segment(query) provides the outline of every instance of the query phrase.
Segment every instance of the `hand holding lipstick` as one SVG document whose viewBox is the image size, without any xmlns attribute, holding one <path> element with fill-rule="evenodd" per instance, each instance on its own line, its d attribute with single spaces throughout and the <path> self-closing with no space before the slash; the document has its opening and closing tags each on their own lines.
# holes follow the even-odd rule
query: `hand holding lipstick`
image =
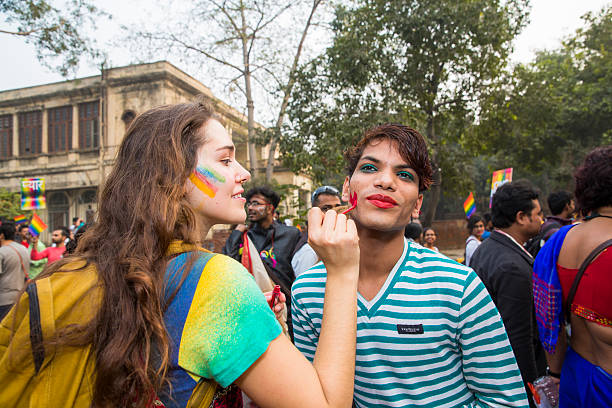
<svg viewBox="0 0 612 408">
<path fill-rule="evenodd" d="M 280 318 L 283 311 L 286 307 L 286 298 L 280 289 L 280 286 L 276 285 L 274 291 L 264 292 L 264 295 L 268 303 L 277 317 Z M 278 291 L 276 291 L 276 286 L 278 286 Z M 274 303 L 271 302 L 274 301 Z"/>
<path fill-rule="evenodd" d="M 308 218 L 308 225 L 309 243 L 326 266 L 328 277 L 334 274 L 358 274 L 360 250 L 356 226 L 354 221 L 349 219 L 343 214 L 338 214 L 334 211 L 330 210 L 323 214 L 319 208 L 314 207 L 309 211 Z"/>
</svg>

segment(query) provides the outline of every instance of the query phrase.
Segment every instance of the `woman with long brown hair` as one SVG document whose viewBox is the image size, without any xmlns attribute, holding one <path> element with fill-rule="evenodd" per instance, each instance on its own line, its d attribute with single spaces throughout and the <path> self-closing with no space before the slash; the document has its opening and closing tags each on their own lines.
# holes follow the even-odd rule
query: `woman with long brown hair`
<svg viewBox="0 0 612 408">
<path fill-rule="evenodd" d="M 358 239 L 353 221 L 331 211 L 324 215 L 316 208 L 309 215 L 309 241 L 328 268 L 326 306 L 319 346 L 311 365 L 283 334 L 268 304 L 251 277 L 240 264 L 224 256 L 208 252 L 198 247 L 214 223 L 243 223 L 245 216 L 242 184 L 251 176 L 235 159 L 235 145 L 210 106 L 200 101 L 151 109 L 134 119 L 119 149 L 116 163 L 100 194 L 97 222 L 83 235 L 74 255 L 52 265 L 34 283 L 36 289 L 22 296 L 0 327 L 0 406 L 39 406 L 150 407 L 159 399 L 167 406 L 206 406 L 213 392 L 216 406 L 241 406 L 239 387 L 261 407 L 351 406 L 355 351 L 356 295 L 359 259 Z M 43 348 L 15 345 L 21 337 L 34 339 L 36 333 L 29 332 L 27 322 L 33 294 L 41 298 Z M 53 334 L 49 336 L 46 313 L 51 310 Z M 15 374 L 2 381 L 2 370 Z M 61 369 L 71 362 L 71 372 Z M 52 293 L 52 302 L 46 302 L 47 293 Z"/>
</svg>

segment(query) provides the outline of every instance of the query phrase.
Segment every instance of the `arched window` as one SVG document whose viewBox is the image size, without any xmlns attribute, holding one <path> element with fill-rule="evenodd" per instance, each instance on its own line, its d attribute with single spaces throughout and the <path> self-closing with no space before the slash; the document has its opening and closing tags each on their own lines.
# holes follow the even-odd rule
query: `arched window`
<svg viewBox="0 0 612 408">
<path fill-rule="evenodd" d="M 88 204 L 95 203 L 96 201 L 97 195 L 96 190 L 90 189 L 91 190 L 86 190 L 82 192 L 79 196 L 79 204 Z"/>
<path fill-rule="evenodd" d="M 69 224 L 69 202 L 68 195 L 62 191 L 57 192 L 53 192 L 48 195 L 47 202 L 48 212 L 49 216 L 50 232 L 62 226 L 67 227 Z"/>
</svg>

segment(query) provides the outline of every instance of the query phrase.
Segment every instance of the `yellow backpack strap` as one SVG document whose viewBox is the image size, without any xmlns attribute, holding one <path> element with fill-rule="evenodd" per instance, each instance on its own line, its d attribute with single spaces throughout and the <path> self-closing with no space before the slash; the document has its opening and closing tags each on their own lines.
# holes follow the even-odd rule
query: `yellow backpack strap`
<svg viewBox="0 0 612 408">
<path fill-rule="evenodd" d="M 166 252 L 166 256 L 171 257 L 182 253 L 199 250 L 205 252 L 209 253 L 211 252 L 202 247 L 192 244 L 187 244 L 182 241 L 178 240 L 173 240 L 170 244 Z"/>
<path fill-rule="evenodd" d="M 209 379 L 201 378 L 194 389 L 187 403 L 186 408 L 209 408 L 209 407 L 213 401 L 215 393 L 217 387 L 215 382 Z"/>
</svg>

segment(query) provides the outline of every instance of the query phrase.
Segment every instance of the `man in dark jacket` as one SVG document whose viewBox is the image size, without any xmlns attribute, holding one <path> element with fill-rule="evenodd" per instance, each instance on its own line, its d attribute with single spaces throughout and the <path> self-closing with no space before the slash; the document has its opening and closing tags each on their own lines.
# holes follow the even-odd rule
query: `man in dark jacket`
<svg viewBox="0 0 612 408">
<path fill-rule="evenodd" d="M 557 231 L 562 227 L 571 224 L 573 220 L 572 217 L 575 210 L 575 204 L 571 193 L 564 191 L 552 192 L 546 199 L 552 215 L 546 218 L 546 220 L 542 225 L 543 238 L 545 242 Z"/>
<path fill-rule="evenodd" d="M 292 330 L 290 318 L 290 305 L 291 289 L 295 276 L 291 263 L 293 256 L 305 241 L 301 240 L 301 234 L 297 228 L 274 221 L 274 213 L 280 201 L 280 196 L 268 186 L 253 187 L 245 194 L 247 210 L 247 215 L 250 226 L 238 225 L 226 242 L 223 253 L 241 262 L 242 257 L 243 235 L 245 231 L 257 250 L 270 278 L 280 286 L 287 299 L 286 303 L 288 320 L 287 324 L 291 334 Z"/>
<path fill-rule="evenodd" d="M 495 229 L 487 240 L 483 241 L 473 255 L 470 265 L 483 281 L 499 311 L 506 329 L 525 385 L 546 373 L 546 362 L 544 350 L 539 341 L 534 309 L 532 278 L 533 257 L 523 248 L 524 243 L 539 232 L 542 221 L 542 213 L 537 192 L 528 183 L 519 181 L 501 185 L 493 196 L 492 205 L 492 221 Z M 530 399 L 531 406 L 535 406 Z"/>
</svg>

